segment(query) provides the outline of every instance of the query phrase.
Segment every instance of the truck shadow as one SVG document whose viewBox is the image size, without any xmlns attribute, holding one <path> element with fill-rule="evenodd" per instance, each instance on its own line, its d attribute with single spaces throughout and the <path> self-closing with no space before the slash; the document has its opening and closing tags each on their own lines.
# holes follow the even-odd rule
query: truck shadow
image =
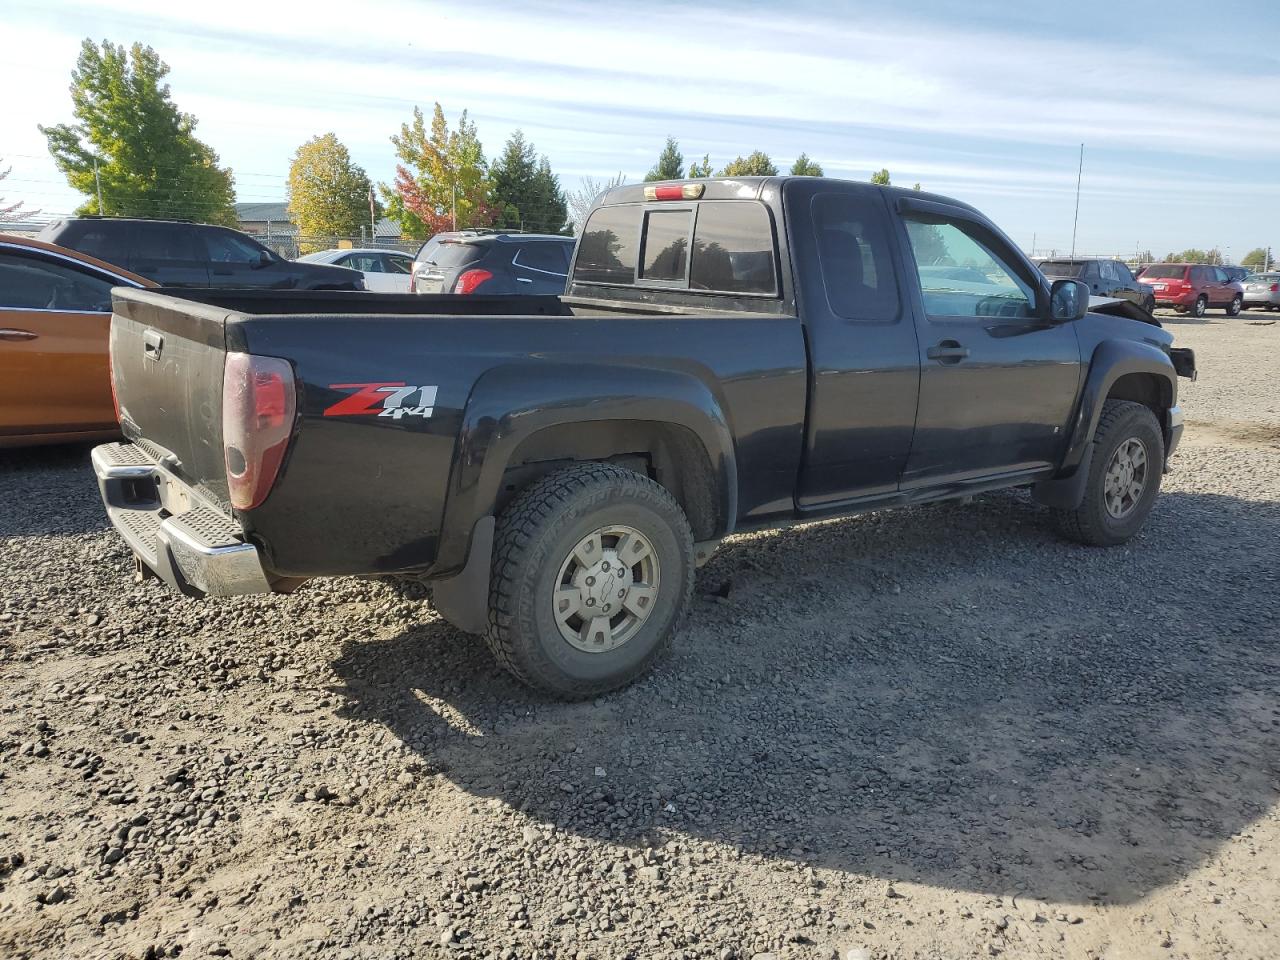
<svg viewBox="0 0 1280 960">
<path fill-rule="evenodd" d="M 1280 507 L 1217 495 L 1168 493 L 1139 541 L 1109 552 L 1063 544 L 1045 529 L 1040 511 L 1022 494 L 995 494 L 970 505 L 940 505 L 817 525 L 732 541 L 699 575 L 700 596 L 668 659 L 652 677 L 595 703 L 565 705 L 533 695 L 506 677 L 483 648 L 434 619 L 384 642 L 347 644 L 336 664 L 352 718 L 379 722 L 420 755 L 423 767 L 478 797 L 496 797 L 540 821 L 580 836 L 641 844 L 683 835 L 820 868 L 983 893 L 1018 894 L 1064 902 L 1131 902 L 1186 876 L 1276 803 L 1280 753 L 1280 578 L 1264 561 L 1280 542 Z"/>
</svg>

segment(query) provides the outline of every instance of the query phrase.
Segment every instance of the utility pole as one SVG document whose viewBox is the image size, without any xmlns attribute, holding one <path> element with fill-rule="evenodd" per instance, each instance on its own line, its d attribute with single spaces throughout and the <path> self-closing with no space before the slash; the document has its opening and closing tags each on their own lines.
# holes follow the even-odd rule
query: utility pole
<svg viewBox="0 0 1280 960">
<path fill-rule="evenodd" d="M 370 243 L 376 243 L 376 219 L 374 194 L 372 185 L 370 184 L 368 192 L 368 197 L 370 217 Z"/>
<path fill-rule="evenodd" d="M 452 228 L 455 232 L 457 229 L 457 181 L 455 177 L 453 184 L 452 217 Z"/>
<path fill-rule="evenodd" d="M 1035 258 L 1036 252 L 1036 246 L 1037 234 L 1033 231 L 1033 240 L 1031 248 L 1031 257 Z"/>
<path fill-rule="evenodd" d="M 94 156 L 94 173 L 96 186 L 98 206 L 98 214 L 105 217 L 105 210 L 103 204 L 102 192 L 99 171 L 98 159 Z"/>
<path fill-rule="evenodd" d="M 1073 223 L 1073 233 L 1071 257 L 1074 261 L 1075 253 L 1081 184 L 1084 147 L 1083 142 L 1080 147 L 1080 151 L 1075 210 L 1075 215 Z"/>
</svg>

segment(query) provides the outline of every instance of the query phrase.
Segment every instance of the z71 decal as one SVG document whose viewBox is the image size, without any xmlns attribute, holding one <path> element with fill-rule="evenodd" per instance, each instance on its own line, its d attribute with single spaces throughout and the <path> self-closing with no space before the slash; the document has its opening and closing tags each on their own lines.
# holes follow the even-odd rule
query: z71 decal
<svg viewBox="0 0 1280 960">
<path fill-rule="evenodd" d="M 404 417 L 431 417 L 438 388 L 434 386 L 417 386 L 407 385 L 403 382 L 379 382 L 371 383 L 331 384 L 329 388 L 335 390 L 350 390 L 355 392 L 324 410 L 325 417 L 346 416 L 380 416 L 398 420 Z"/>
</svg>

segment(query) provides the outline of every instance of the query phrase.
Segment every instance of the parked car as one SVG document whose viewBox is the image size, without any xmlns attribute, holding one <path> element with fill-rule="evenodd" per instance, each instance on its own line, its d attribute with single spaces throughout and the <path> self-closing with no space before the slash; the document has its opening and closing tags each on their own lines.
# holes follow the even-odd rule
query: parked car
<svg viewBox="0 0 1280 960">
<path fill-rule="evenodd" d="M 501 295 L 557 295 L 563 293 L 574 243 L 572 238 L 555 235 L 492 233 L 464 233 L 434 237 L 423 244 L 415 258 L 411 283 L 413 292 Z"/>
<path fill-rule="evenodd" d="M 355 248 L 326 250 L 298 257 L 296 262 L 307 263 L 327 263 L 360 271 L 363 276 L 365 289 L 376 292 L 409 293 L 413 261 L 413 257 L 399 251 L 375 248 Z"/>
<path fill-rule="evenodd" d="M 746 177 L 621 186 L 603 193 L 583 225 L 566 297 L 379 297 L 292 293 L 118 291 L 113 326 L 113 368 L 127 443 L 99 446 L 92 456 L 109 517 L 146 569 L 191 596 L 288 591 L 311 577 L 412 574 L 432 583 L 434 608 L 462 630 L 484 633 L 497 660 L 528 684 L 566 698 L 590 698 L 642 675 L 665 649 L 690 597 L 695 569 L 729 533 L 1023 486 L 1051 510 L 1063 534 L 1089 545 L 1123 544 L 1142 528 L 1183 430 L 1176 379 L 1195 373 L 1195 359 L 1148 313 L 1123 300 L 1089 313 L 1089 289 L 1072 278 L 1050 282 L 989 219 L 966 204 L 928 193 L 813 177 Z M 972 265 L 975 274 L 962 281 L 920 270 L 943 261 Z M 842 577 L 845 563 L 832 562 L 823 575 Z M 167 359 L 147 360 L 147 344 Z"/>
<path fill-rule="evenodd" d="M 1243 304 L 1245 308 L 1260 308 L 1268 310 L 1280 310 L 1280 272 L 1262 273 L 1252 274 L 1243 282 Z"/>
<path fill-rule="evenodd" d="M 79 217 L 55 221 L 40 231 L 39 238 L 124 266 L 165 286 L 288 289 L 362 290 L 364 281 L 355 270 L 322 264 L 302 264 L 284 259 L 248 235 L 226 227 L 181 221 L 93 217 Z"/>
<path fill-rule="evenodd" d="M 1102 259 L 1064 259 L 1055 258 L 1036 260 L 1037 264 L 1045 275 L 1051 278 L 1076 278 L 1088 284 L 1094 296 L 1117 298 L 1129 300 L 1149 311 L 1155 310 L 1155 297 L 1150 289 L 1140 284 L 1123 261 Z"/>
<path fill-rule="evenodd" d="M 1205 265 L 1168 263 L 1151 264 L 1143 273 L 1138 282 L 1150 288 L 1158 306 L 1175 308 L 1179 313 L 1190 313 L 1197 317 L 1203 317 L 1209 308 L 1222 308 L 1228 316 L 1238 316 L 1242 307 L 1244 292 L 1241 283 L 1230 280 L 1223 268 Z"/>
<path fill-rule="evenodd" d="M 98 259 L 37 240 L 0 234 L 0 447 L 102 439 L 119 436 L 108 370 L 108 339 L 112 287 L 146 288 L 154 285 L 151 281 Z"/>
</svg>

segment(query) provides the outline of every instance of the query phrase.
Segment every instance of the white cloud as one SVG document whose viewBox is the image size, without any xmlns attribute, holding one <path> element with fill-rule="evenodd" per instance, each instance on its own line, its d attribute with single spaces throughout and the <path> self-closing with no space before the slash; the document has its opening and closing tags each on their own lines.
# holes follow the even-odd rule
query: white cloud
<svg viewBox="0 0 1280 960">
<path fill-rule="evenodd" d="M 387 139 L 415 103 L 471 108 L 491 154 L 518 121 L 570 182 L 579 173 L 644 172 L 666 132 L 678 135 L 690 157 L 709 149 L 717 160 L 760 146 L 788 159 L 803 148 L 834 173 L 862 176 L 887 164 L 898 180 L 958 191 L 971 200 L 1008 198 L 1039 199 L 1057 216 L 1060 197 L 1074 193 L 1074 145 L 1086 141 L 1086 185 L 1096 198 L 1150 203 L 1173 192 L 1198 207 L 1242 191 L 1275 204 L 1274 178 L 1260 172 L 1280 167 L 1280 103 L 1258 98 L 1257 61 L 1189 58 L 1181 48 L 1163 53 L 1122 41 L 974 28 L 940 20 L 813 14 L 652 5 L 645 6 L 418 3 L 384 0 L 351 3 L 265 4 L 234 0 L 184 10 L 166 0 L 101 0 L 88 7 L 46 2 L 16 8 L 18 66 L 33 90 L 0 135 L 0 150 L 40 154 L 43 140 L 29 132 L 36 121 L 65 116 L 67 71 L 82 34 L 151 42 L 171 65 L 175 100 L 201 118 L 200 133 L 238 170 L 241 190 L 259 195 L 279 189 L 291 150 L 310 135 L 333 128 L 377 178 L 389 179 L 393 161 Z"/>
</svg>

